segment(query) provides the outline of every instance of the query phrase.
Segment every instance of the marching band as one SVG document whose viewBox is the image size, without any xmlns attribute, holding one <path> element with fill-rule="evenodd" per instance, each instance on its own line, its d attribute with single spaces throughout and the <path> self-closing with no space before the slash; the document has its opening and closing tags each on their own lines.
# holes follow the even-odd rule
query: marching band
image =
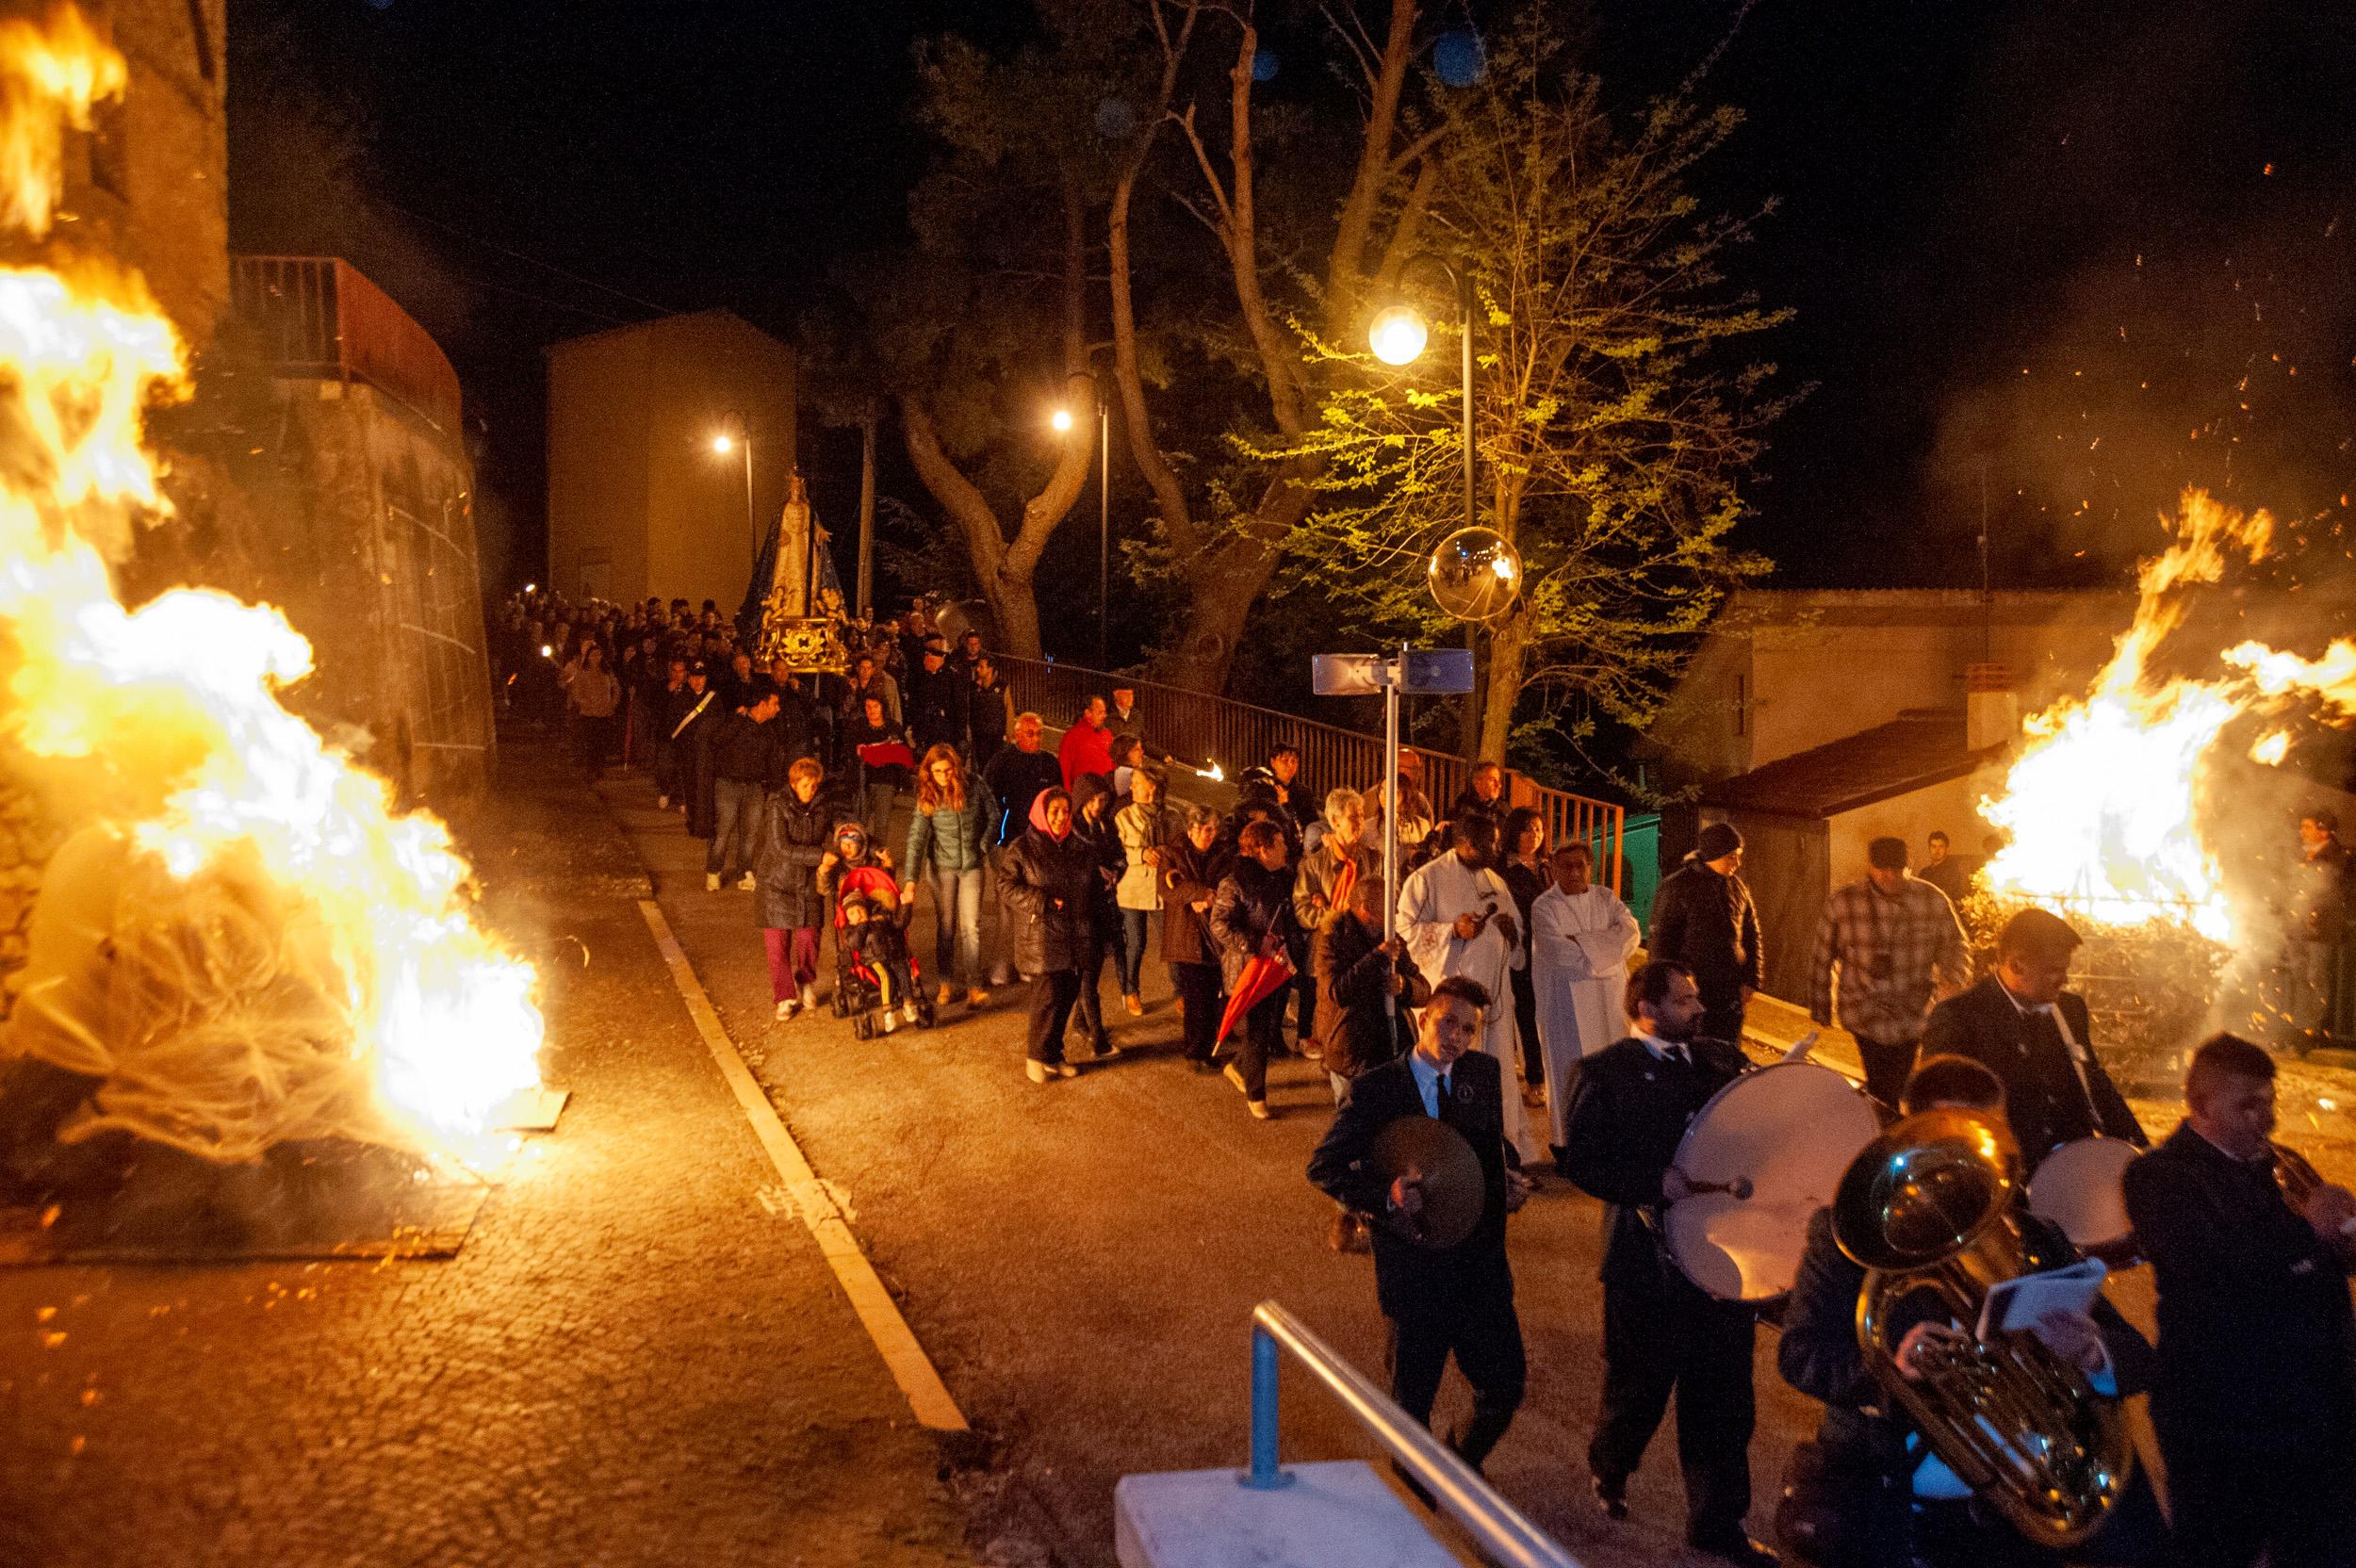
<svg viewBox="0 0 2356 1568">
<path fill-rule="evenodd" d="M 1824 1413 L 1789 1469 L 1774 1522 L 1783 1550 L 1820 1568 L 2011 1568 L 2085 1562 L 2290 1568 L 2356 1565 L 2356 1197 L 2274 1142 L 2274 1060 L 2256 1045 L 2219 1034 L 2191 1058 L 2182 1125 L 2154 1149 L 2102 1065 L 2085 1002 L 2065 988 L 2079 937 L 2060 917 L 2033 908 L 2004 926 L 1992 974 L 1927 1006 L 1919 1060 L 1891 1107 L 1801 1051 L 1764 1068 L 1702 1029 L 1707 1011 L 1691 969 L 1657 956 L 1626 979 L 1627 1037 L 1583 1055 L 1563 1083 L 1555 1168 L 1605 1206 L 1601 1401 L 1588 1451 L 1594 1504 L 1612 1522 L 1628 1517 L 1628 1484 L 1675 1395 L 1689 1546 L 1722 1561 L 1773 1563 L 1777 1554 L 1750 1536 L 1753 1339 L 1760 1320 L 1777 1323 L 1776 1369 Z M 1450 1355 L 1474 1388 L 1473 1420 L 1456 1443 L 1477 1468 L 1521 1402 L 1526 1364 L 1503 1224 L 1529 1190 L 1494 1056 L 1477 1051 L 1486 993 L 1451 978 L 1421 1014 L 1415 1053 L 1351 1084 L 1310 1178 L 1371 1226 L 1396 1398 L 1424 1420 Z M 2107 1268 L 2148 1266 L 2158 1301 L 2156 1348 L 2102 1293 Z M 2147 1393 L 2157 1454 L 2139 1454 L 2122 1401 Z"/>
</svg>

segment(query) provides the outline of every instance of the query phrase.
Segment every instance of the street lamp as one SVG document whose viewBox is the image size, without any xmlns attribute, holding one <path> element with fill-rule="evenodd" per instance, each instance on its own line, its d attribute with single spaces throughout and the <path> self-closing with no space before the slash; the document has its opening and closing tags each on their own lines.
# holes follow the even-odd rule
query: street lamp
<svg viewBox="0 0 2356 1568">
<path fill-rule="evenodd" d="M 1461 350 L 1464 528 L 1476 527 L 1475 479 L 1473 306 L 1472 280 L 1466 269 L 1432 253 L 1418 253 L 1401 268 L 1401 276 L 1420 265 L 1436 268 L 1447 276 L 1457 297 Z M 1389 365 L 1405 366 L 1419 357 L 1428 344 L 1430 329 L 1424 313 L 1413 304 L 1402 301 L 1379 311 L 1369 325 L 1369 347 L 1377 358 Z"/>
<path fill-rule="evenodd" d="M 711 449 L 717 455 L 726 456 L 733 451 L 742 450 L 750 555 L 750 569 L 757 569 L 761 539 L 754 500 L 752 457 L 748 422 L 743 412 L 731 410 L 726 417 L 726 426 L 711 437 Z"/>
<path fill-rule="evenodd" d="M 1109 410 L 1099 390 L 1092 372 L 1081 371 L 1072 373 L 1072 380 L 1088 379 L 1095 398 L 1100 432 L 1100 583 L 1098 670 L 1107 667 L 1109 581 Z M 1076 424 L 1075 416 L 1069 405 L 1055 407 L 1050 418 L 1051 427 L 1058 433 L 1069 433 Z"/>
</svg>

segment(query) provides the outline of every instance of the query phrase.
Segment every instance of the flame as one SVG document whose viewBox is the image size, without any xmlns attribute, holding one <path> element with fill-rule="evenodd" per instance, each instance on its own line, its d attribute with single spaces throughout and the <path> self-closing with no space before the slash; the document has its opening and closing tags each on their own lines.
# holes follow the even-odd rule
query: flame
<svg viewBox="0 0 2356 1568">
<path fill-rule="evenodd" d="M 0 22 L 0 225 L 39 237 L 48 231 L 60 188 L 66 128 L 90 131 L 96 104 L 122 95 L 128 75 L 123 57 L 100 41 L 78 11 L 62 7 L 40 22 L 18 16 Z"/>
<path fill-rule="evenodd" d="M 0 664 L 8 677 L 0 736 L 62 798 L 81 832 L 52 863 L 35 916 L 35 964 L 10 1028 L 13 1045 L 107 1077 L 88 1130 L 113 1124 L 229 1161 L 289 1138 L 332 1135 L 469 1154 L 499 1106 L 535 1083 L 542 1031 L 532 970 L 475 922 L 466 893 L 470 872 L 431 813 L 396 814 L 390 789 L 281 705 L 277 693 L 311 671 L 311 648 L 280 612 L 206 589 L 174 589 L 134 610 L 117 598 L 109 564 L 127 553 L 135 527 L 170 512 L 141 426 L 149 405 L 187 394 L 182 346 L 139 278 L 87 261 L 68 268 L 0 268 Z M 122 92 L 124 63 L 69 8 L 43 24 L 0 24 L 0 220 L 39 239 L 56 209 L 58 116 L 84 124 L 94 100 Z M 89 911 L 110 966 L 96 990 L 77 992 L 73 973 L 37 974 L 51 901 Z M 131 953 L 155 958 L 154 972 L 136 971 Z"/>
<path fill-rule="evenodd" d="M 2227 673 L 2208 678 L 2153 674 L 2152 657 L 2182 626 L 2190 603 L 2186 590 L 2218 582 L 2233 565 L 2260 561 L 2270 547 L 2274 524 L 2266 511 L 2237 512 L 2197 490 L 2184 494 L 2171 546 L 2142 567 L 2135 618 L 2085 697 L 2062 700 L 2023 724 L 2027 742 L 2009 772 L 2002 796 L 1981 801 L 1981 814 L 2009 836 L 1986 871 L 1992 892 L 2054 906 L 2095 925 L 2132 926 L 2152 922 L 2184 926 L 2217 942 L 2232 941 L 2235 923 L 2216 850 L 2203 831 L 2212 763 L 2225 758 L 2219 743 L 2228 726 L 2258 710 L 2295 698 L 2317 699 L 2325 708 L 2356 712 L 2356 644 L 2337 643 L 2317 662 L 2247 642 L 2220 656 Z M 2252 759 L 2272 766 L 2287 754 L 2291 734 L 2278 727 L 2250 747 Z"/>
<path fill-rule="evenodd" d="M 1199 776 L 1217 782 L 1224 780 L 1225 776 L 1220 766 L 1213 759 L 1207 768 L 1197 770 Z"/>
</svg>

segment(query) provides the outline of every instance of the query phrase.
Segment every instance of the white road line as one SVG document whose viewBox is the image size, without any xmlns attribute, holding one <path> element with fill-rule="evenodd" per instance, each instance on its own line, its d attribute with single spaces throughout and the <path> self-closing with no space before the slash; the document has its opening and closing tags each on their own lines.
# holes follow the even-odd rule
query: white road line
<svg viewBox="0 0 2356 1568">
<path fill-rule="evenodd" d="M 792 1199 L 792 1205 L 813 1238 L 921 1425 L 936 1430 L 965 1431 L 969 1425 L 857 1241 L 841 1212 L 739 1054 L 656 902 L 642 899 L 638 905 L 698 1032 Z"/>
</svg>

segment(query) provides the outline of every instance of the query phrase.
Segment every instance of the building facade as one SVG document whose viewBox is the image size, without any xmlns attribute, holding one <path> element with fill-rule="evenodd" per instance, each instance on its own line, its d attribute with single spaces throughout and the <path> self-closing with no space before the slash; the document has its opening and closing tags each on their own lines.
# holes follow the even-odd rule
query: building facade
<svg viewBox="0 0 2356 1568">
<path fill-rule="evenodd" d="M 1828 890 L 1865 874 L 1867 843 L 1880 835 L 1906 839 L 1919 864 L 1930 831 L 1946 832 L 1955 854 L 1975 858 L 1989 825 L 1977 814 L 1980 799 L 2000 790 L 2023 714 L 2085 690 L 2131 620 L 2135 599 L 2128 593 L 2001 593 L 1987 598 L 1967 591 L 1763 591 L 1738 593 L 1712 628 L 1649 735 L 1663 784 L 1691 802 L 1663 813 L 1660 858 L 1671 870 L 1706 822 L 1729 821 L 1745 835 L 1744 874 L 1759 907 L 1770 994 L 1804 999 L 1814 928 Z"/>
<path fill-rule="evenodd" d="M 627 602 L 653 596 L 713 601 L 732 615 L 745 593 L 759 544 L 784 507 L 795 464 L 795 359 L 792 349 L 726 310 L 666 318 L 565 341 L 548 350 L 548 585 L 568 597 Z"/>
</svg>

